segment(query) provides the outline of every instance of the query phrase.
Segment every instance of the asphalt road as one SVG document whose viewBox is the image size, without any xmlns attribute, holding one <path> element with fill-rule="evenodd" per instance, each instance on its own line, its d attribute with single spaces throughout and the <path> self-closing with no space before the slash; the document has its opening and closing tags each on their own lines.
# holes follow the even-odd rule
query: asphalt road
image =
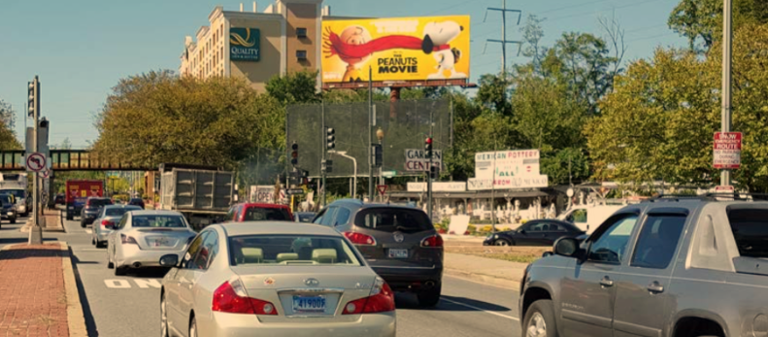
<svg viewBox="0 0 768 337">
<path fill-rule="evenodd" d="M 165 270 L 150 270 L 124 276 L 114 276 L 114 270 L 106 268 L 106 249 L 97 249 L 91 243 L 90 226 L 84 229 L 80 227 L 79 221 L 66 221 L 67 233 L 44 233 L 45 240 L 65 240 L 72 250 L 76 276 L 88 330 L 91 337 L 99 336 L 112 337 L 159 336 L 159 288 Z M 427 310 L 419 308 L 415 296 L 407 294 L 396 294 L 398 336 L 412 337 L 421 336 L 520 336 L 520 328 L 517 311 L 517 289 L 504 289 L 445 275 L 441 302 L 436 308 Z M 18 232 L 19 225 L 2 224 L 0 231 L 0 246 L 11 243 L 26 242 L 27 234 Z"/>
</svg>

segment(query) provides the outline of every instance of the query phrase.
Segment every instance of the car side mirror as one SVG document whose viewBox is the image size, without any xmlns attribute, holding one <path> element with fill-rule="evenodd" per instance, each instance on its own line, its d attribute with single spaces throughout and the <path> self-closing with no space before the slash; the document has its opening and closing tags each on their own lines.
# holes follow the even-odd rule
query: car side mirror
<svg viewBox="0 0 768 337">
<path fill-rule="evenodd" d="M 579 241 L 574 238 L 564 237 L 559 239 L 554 243 L 553 248 L 554 254 L 567 257 L 579 257 Z"/>
<path fill-rule="evenodd" d="M 179 260 L 179 256 L 176 254 L 168 254 L 162 256 L 159 261 L 160 266 L 165 267 L 176 267 L 178 264 Z"/>
</svg>

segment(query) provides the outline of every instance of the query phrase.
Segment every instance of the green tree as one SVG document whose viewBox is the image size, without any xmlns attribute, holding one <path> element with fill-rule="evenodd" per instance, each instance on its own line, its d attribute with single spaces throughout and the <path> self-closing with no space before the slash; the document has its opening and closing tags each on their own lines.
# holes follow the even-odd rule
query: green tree
<svg viewBox="0 0 768 337">
<path fill-rule="evenodd" d="M 16 137 L 15 132 L 12 130 L 11 125 L 6 124 L 6 121 L 10 121 L 16 113 L 10 104 L 1 99 L 0 100 L 0 116 L 4 117 L 0 119 L 0 150 L 15 150 L 22 149 L 22 146 Z"/>
<path fill-rule="evenodd" d="M 723 0 L 681 0 L 679 4 L 674 8 L 668 20 L 669 26 L 676 32 L 688 38 L 691 49 L 701 52 L 708 52 L 715 41 L 722 37 Z M 734 0 L 732 5 L 733 25 L 734 31 L 747 24 L 763 24 L 768 23 L 768 3 L 764 0 Z"/>
<path fill-rule="evenodd" d="M 284 105 L 302 103 L 319 103 L 321 99 L 321 95 L 317 91 L 317 85 L 318 71 L 304 71 L 290 73 L 284 76 L 277 75 L 273 77 L 267 82 L 266 87 L 267 93 L 272 97 L 276 99 Z"/>
</svg>

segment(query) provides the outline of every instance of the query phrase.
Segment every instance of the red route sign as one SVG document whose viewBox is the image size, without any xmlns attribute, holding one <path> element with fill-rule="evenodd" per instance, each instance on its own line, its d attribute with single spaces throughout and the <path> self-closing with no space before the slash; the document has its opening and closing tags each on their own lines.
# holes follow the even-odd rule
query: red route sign
<svg viewBox="0 0 768 337">
<path fill-rule="evenodd" d="M 713 164 L 715 169 L 739 169 L 741 161 L 742 133 L 740 132 L 717 132 L 714 134 L 713 157 Z"/>
<path fill-rule="evenodd" d="M 377 189 L 381 196 L 384 196 L 387 190 L 387 185 L 377 185 Z"/>
</svg>

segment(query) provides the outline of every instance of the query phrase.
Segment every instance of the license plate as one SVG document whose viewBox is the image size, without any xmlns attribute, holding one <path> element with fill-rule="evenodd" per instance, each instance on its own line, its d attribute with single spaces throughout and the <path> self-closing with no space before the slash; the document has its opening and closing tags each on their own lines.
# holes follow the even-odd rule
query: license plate
<svg viewBox="0 0 768 337">
<path fill-rule="evenodd" d="M 149 240 L 150 244 L 151 245 L 155 247 L 167 246 L 170 245 L 170 240 L 169 240 L 165 238 L 157 238 Z"/>
<path fill-rule="evenodd" d="M 326 304 L 326 299 L 321 296 L 303 296 L 293 295 L 293 313 L 320 313 L 325 312 Z"/>
<path fill-rule="evenodd" d="M 389 258 L 408 258 L 408 249 L 389 249 L 388 254 Z"/>
</svg>

